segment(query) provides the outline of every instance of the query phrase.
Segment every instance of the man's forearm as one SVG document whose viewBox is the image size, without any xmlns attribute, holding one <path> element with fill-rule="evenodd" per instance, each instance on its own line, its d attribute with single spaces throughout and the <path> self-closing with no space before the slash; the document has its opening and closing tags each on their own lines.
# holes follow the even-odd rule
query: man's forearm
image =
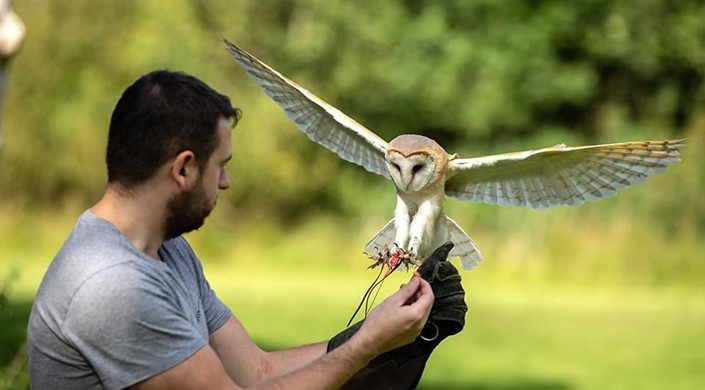
<svg viewBox="0 0 705 390">
<path fill-rule="evenodd" d="M 336 355 L 326 356 L 327 343 L 319 343 L 273 352 L 262 351 L 251 339 L 239 321 L 233 316 L 218 330 L 211 335 L 210 342 L 218 355 L 230 378 L 239 385 L 249 387 L 269 381 L 275 378 L 289 377 L 311 364 L 314 372 L 318 366 L 325 367 L 330 359 L 334 365 L 341 366 L 336 360 Z M 343 354 L 341 359 L 358 361 L 361 359 Z M 355 355 L 356 350 L 346 352 Z"/>
<path fill-rule="evenodd" d="M 257 382 L 265 381 L 271 378 L 280 376 L 296 370 L 309 364 L 326 353 L 326 343 L 324 342 L 304 346 L 267 353 L 267 354 L 261 361 L 260 366 L 257 371 Z"/>
<path fill-rule="evenodd" d="M 322 343 L 284 351 L 275 354 L 282 364 L 281 368 L 289 365 L 290 371 L 278 376 L 273 369 L 269 376 L 271 379 L 265 381 L 256 386 L 268 389 L 318 389 L 322 390 L 327 389 L 340 388 L 357 372 L 366 366 L 375 355 L 367 352 L 370 348 L 361 345 L 358 339 L 342 346 L 334 351 L 326 354 L 326 344 Z M 297 356 L 313 359 L 302 365 L 295 360 Z"/>
</svg>

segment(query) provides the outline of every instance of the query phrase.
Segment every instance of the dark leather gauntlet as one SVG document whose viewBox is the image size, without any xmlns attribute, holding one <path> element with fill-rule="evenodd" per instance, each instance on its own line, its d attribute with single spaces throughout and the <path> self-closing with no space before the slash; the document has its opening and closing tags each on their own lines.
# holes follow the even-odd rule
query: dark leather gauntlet
<svg viewBox="0 0 705 390">
<path fill-rule="evenodd" d="M 435 298 L 428 321 L 420 335 L 411 343 L 384 353 L 375 358 L 344 385 L 342 389 L 415 389 L 425 368 L 426 363 L 434 349 L 447 337 L 458 333 L 463 329 L 465 322 L 465 314 L 468 309 L 464 299 L 465 294 L 461 282 L 461 278 L 456 268 L 446 260 L 453 245 L 450 241 L 438 248 L 423 262 L 417 271 L 431 285 Z M 330 351 L 342 344 L 354 335 L 362 324 L 363 320 L 347 328 L 329 341 L 327 350 Z"/>
</svg>

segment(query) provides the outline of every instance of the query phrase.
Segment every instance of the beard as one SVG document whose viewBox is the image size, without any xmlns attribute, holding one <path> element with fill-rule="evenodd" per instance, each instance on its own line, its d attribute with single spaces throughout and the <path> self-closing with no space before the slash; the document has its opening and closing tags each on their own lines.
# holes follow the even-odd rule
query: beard
<svg viewBox="0 0 705 390">
<path fill-rule="evenodd" d="M 166 240 L 176 237 L 199 228 L 204 224 L 205 219 L 215 207 L 215 201 L 211 201 L 207 196 L 199 182 L 193 189 L 179 194 L 173 197 L 167 204 L 167 215 L 164 223 L 165 239 Z"/>
</svg>

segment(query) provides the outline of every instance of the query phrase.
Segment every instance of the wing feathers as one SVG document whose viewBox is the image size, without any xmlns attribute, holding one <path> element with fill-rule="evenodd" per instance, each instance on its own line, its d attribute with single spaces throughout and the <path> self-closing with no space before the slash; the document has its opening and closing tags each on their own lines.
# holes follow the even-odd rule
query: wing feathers
<svg viewBox="0 0 705 390">
<path fill-rule="evenodd" d="M 446 194 L 460 199 L 493 204 L 528 207 L 540 209 L 561 205 L 575 205 L 613 195 L 619 190 L 645 180 L 650 176 L 664 171 L 670 165 L 681 160 L 679 149 L 685 146 L 684 140 L 656 141 L 633 142 L 577 147 L 556 146 L 538 150 L 503 154 L 470 159 L 458 159 L 451 161 L 451 171 L 446 182 Z"/>
<path fill-rule="evenodd" d="M 246 72 L 251 79 L 261 86 L 263 91 L 281 107 L 289 119 L 312 140 L 329 149 L 345 160 L 359 165 L 369 171 L 390 178 L 383 158 L 387 142 L 354 120 L 294 82 L 288 79 L 250 54 L 224 39 L 225 44 L 236 61 Z"/>
</svg>

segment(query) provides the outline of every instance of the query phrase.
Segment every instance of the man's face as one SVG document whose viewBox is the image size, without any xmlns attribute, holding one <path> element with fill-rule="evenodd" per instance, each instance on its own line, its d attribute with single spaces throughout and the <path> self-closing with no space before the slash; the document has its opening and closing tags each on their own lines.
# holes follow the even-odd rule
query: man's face
<svg viewBox="0 0 705 390">
<path fill-rule="evenodd" d="M 219 145 L 211 156 L 193 189 L 180 193 L 170 200 L 167 206 L 167 216 L 165 222 L 165 239 L 169 239 L 200 228 L 204 223 L 205 219 L 215 207 L 217 199 L 217 191 L 229 188 L 230 183 L 224 166 L 232 158 L 231 132 L 230 123 L 227 119 L 221 118 L 218 123 L 218 129 Z"/>
</svg>

